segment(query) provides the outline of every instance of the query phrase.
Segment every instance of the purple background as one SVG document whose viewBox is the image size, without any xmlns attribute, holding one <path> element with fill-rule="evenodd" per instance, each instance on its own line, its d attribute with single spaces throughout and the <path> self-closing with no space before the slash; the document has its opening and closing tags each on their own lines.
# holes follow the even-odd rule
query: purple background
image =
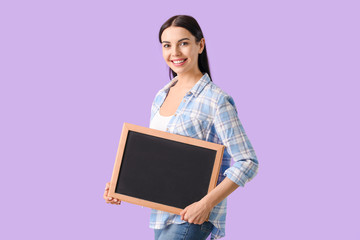
<svg viewBox="0 0 360 240">
<path fill-rule="evenodd" d="M 0 239 L 153 239 L 153 232 L 148 226 L 150 209 L 126 203 L 121 206 L 106 205 L 102 197 L 105 185 L 110 180 L 123 122 L 145 126 L 149 125 L 151 103 L 157 91 L 169 81 L 157 34 L 162 23 L 175 14 L 189 14 L 197 19 L 205 35 L 213 81 L 233 97 L 239 112 L 239 117 L 256 151 L 260 164 L 259 172 L 255 179 L 232 194 L 228 199 L 227 236 L 223 239 L 293 239 L 360 239 L 359 226 L 359 116 L 360 44 L 359 23 L 359 1 L 221 1 L 217 3 L 206 1 L 62 1 L 0 1 L 0 40 L 1 172 Z"/>
</svg>

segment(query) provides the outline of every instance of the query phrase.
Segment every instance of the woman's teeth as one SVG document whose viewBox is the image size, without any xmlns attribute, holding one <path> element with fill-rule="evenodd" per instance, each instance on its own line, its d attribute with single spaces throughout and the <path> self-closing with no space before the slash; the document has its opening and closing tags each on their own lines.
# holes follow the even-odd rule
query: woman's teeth
<svg viewBox="0 0 360 240">
<path fill-rule="evenodd" d="M 186 59 L 178 61 L 172 61 L 177 64 L 180 63 L 184 62 L 185 60 Z"/>
</svg>

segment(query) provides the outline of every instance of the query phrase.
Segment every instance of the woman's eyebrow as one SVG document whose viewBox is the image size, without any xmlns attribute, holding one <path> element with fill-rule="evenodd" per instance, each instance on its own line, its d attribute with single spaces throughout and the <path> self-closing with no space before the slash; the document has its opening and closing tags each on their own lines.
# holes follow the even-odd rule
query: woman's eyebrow
<svg viewBox="0 0 360 240">
<path fill-rule="evenodd" d="M 188 38 L 183 38 L 179 40 L 177 41 L 179 42 L 185 40 L 191 40 Z M 168 41 L 162 41 L 162 43 L 171 43 Z"/>
</svg>

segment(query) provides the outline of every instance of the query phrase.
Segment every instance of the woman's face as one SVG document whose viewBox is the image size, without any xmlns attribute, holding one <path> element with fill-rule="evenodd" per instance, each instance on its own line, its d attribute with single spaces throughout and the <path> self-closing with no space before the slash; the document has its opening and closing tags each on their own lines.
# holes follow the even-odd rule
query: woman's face
<svg viewBox="0 0 360 240">
<path fill-rule="evenodd" d="M 196 44 L 195 37 L 186 29 L 181 27 L 177 27 L 171 26 L 164 30 L 161 36 L 163 55 L 164 59 L 170 68 L 179 75 L 185 73 L 196 73 L 200 71 L 198 67 L 198 56 L 203 50 L 205 42 L 203 37 L 200 42 Z"/>
</svg>

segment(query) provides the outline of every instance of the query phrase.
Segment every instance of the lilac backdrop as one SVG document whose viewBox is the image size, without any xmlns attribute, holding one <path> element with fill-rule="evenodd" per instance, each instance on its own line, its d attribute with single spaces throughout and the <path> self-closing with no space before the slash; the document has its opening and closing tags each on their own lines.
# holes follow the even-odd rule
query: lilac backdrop
<svg viewBox="0 0 360 240">
<path fill-rule="evenodd" d="M 279 240 L 316 239 L 360 239 L 359 226 L 359 130 L 359 93 L 360 67 L 359 1 L 277 1 L 224 1 L 213 3 L 206 1 L 67 1 L 0 1 L 0 40 L 1 172 L 0 239 L 152 239 L 154 233 L 148 227 L 150 209 L 126 203 L 121 206 L 106 205 L 102 197 L 105 183 L 110 179 L 123 123 L 127 122 L 148 127 L 152 100 L 157 91 L 169 81 L 157 34 L 162 22 L 176 14 L 190 14 L 198 20 L 204 32 L 214 82 L 234 97 L 243 125 L 256 151 L 260 164 L 259 173 L 255 179 L 229 197 L 226 239 L 275 239 Z"/>
</svg>

